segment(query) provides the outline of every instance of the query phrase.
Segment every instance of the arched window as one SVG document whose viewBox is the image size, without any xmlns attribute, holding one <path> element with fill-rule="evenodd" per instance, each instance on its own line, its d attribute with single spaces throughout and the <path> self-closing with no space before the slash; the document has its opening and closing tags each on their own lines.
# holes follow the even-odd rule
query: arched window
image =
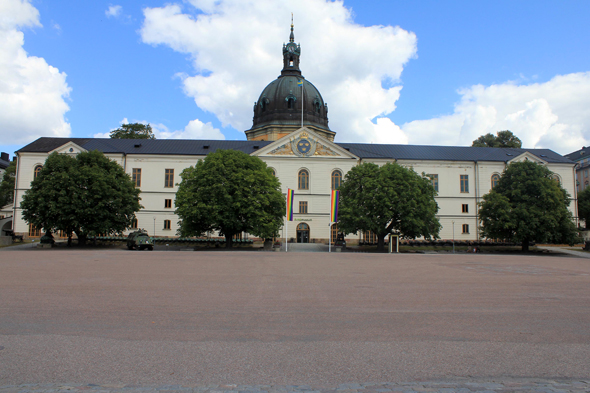
<svg viewBox="0 0 590 393">
<path fill-rule="evenodd" d="M 285 100 L 287 104 L 287 108 L 290 109 L 295 109 L 295 103 L 297 99 L 295 95 L 294 95 L 292 91 L 291 90 L 289 94 L 285 99 Z"/>
<path fill-rule="evenodd" d="M 560 186 L 561 182 L 559 175 L 555 174 L 554 174 L 550 177 L 554 180 L 555 180 Z"/>
<path fill-rule="evenodd" d="M 321 107 L 319 98 L 316 94 L 316 97 L 313 102 L 313 104 L 314 112 L 318 114 L 320 113 L 320 109 Z"/>
<path fill-rule="evenodd" d="M 491 177 L 491 188 L 493 189 L 498 183 L 500 179 L 500 176 L 497 174 L 493 174 Z"/>
<path fill-rule="evenodd" d="M 274 168 L 269 168 L 271 171 L 272 175 L 276 177 L 276 172 Z"/>
<path fill-rule="evenodd" d="M 332 172 L 331 181 L 331 188 L 332 190 L 336 190 L 340 187 L 342 180 L 342 172 L 339 170 L 335 170 Z"/>
<path fill-rule="evenodd" d="M 261 109 L 263 112 L 267 110 L 267 107 L 270 102 L 268 98 L 264 97 L 263 97 L 260 102 Z"/>
<path fill-rule="evenodd" d="M 34 179 L 36 179 L 39 175 L 42 169 L 42 166 L 41 165 L 37 165 L 34 169 Z"/>
<path fill-rule="evenodd" d="M 298 178 L 298 189 L 303 190 L 308 190 L 309 188 L 309 173 L 306 169 L 302 169 L 299 171 Z"/>
</svg>

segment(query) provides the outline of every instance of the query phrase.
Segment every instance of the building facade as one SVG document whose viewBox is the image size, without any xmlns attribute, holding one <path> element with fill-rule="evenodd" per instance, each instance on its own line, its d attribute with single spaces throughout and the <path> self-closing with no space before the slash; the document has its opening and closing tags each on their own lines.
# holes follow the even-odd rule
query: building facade
<svg viewBox="0 0 590 393">
<path fill-rule="evenodd" d="M 300 242 L 325 242 L 338 231 L 330 225 L 330 192 L 339 186 L 348 171 L 354 166 L 366 162 L 382 165 L 388 162 L 396 162 L 429 176 L 438 194 L 436 200 L 439 206 L 438 217 L 442 226 L 440 236 L 444 239 L 479 240 L 477 206 L 483 196 L 491 190 L 507 165 L 513 162 L 528 160 L 547 166 L 575 201 L 576 191 L 575 163 L 548 149 L 528 149 L 338 143 L 334 141 L 336 133 L 328 127 L 327 106 L 317 88 L 304 78 L 299 67 L 302 47 L 294 42 L 293 25 L 289 42 L 283 45 L 283 70 L 278 78 L 265 87 L 254 106 L 253 127 L 245 132 L 247 141 L 192 140 L 136 140 L 81 138 L 40 138 L 16 152 L 18 157 L 14 212 L 14 231 L 26 235 L 39 235 L 38 231 L 24 222 L 20 208 L 22 197 L 50 153 L 55 152 L 63 154 L 77 154 L 83 151 L 98 150 L 121 165 L 140 189 L 143 208 L 137 215 L 137 226 L 146 229 L 154 236 L 176 236 L 178 218 L 175 214 L 174 200 L 181 171 L 219 149 L 235 149 L 259 157 L 272 169 L 281 182 L 283 194 L 290 188 L 295 190 L 294 221 L 286 223 L 280 236 Z M 371 234 L 361 233 L 347 236 L 347 242 L 371 241 Z M 571 203 L 569 208 L 577 218 L 576 203 Z"/>
<path fill-rule="evenodd" d="M 575 151 L 564 156 L 577 164 L 575 170 L 576 176 L 576 188 L 579 193 L 584 190 L 590 186 L 590 148 L 584 146 L 582 149 Z"/>
</svg>

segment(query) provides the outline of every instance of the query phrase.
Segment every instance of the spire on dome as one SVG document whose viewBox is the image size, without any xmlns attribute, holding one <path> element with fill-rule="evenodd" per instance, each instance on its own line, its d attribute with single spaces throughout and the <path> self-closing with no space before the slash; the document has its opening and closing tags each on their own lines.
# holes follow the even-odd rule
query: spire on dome
<svg viewBox="0 0 590 393">
<path fill-rule="evenodd" d="M 292 15 L 291 30 L 289 42 L 294 42 L 294 31 L 293 16 L 293 12 Z"/>
</svg>

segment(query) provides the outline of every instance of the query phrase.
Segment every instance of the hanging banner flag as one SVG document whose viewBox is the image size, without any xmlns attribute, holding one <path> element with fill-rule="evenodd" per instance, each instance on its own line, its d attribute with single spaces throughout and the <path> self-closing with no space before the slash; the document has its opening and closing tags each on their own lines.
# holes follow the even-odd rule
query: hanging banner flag
<svg viewBox="0 0 590 393">
<path fill-rule="evenodd" d="M 303 86 L 303 81 L 299 79 L 297 81 L 298 86 L 304 87 Z"/>
<path fill-rule="evenodd" d="M 333 190 L 331 196 L 331 222 L 337 222 L 338 214 L 339 195 L 339 191 L 337 190 Z"/>
<path fill-rule="evenodd" d="M 288 189 L 287 194 L 287 213 L 288 221 L 293 221 L 293 212 L 294 190 L 290 189 Z"/>
</svg>

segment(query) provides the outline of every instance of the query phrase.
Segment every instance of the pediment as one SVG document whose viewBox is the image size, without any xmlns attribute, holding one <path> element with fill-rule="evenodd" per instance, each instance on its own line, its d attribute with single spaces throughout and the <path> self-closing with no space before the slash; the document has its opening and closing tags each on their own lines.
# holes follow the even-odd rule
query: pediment
<svg viewBox="0 0 590 393">
<path fill-rule="evenodd" d="M 49 152 L 49 154 L 54 153 L 52 152 L 57 152 L 60 154 L 68 154 L 75 155 L 82 152 L 88 151 L 75 143 L 70 141 L 63 145 Z"/>
<path fill-rule="evenodd" d="M 509 160 L 508 163 L 519 162 L 529 161 L 545 165 L 548 163 L 544 160 L 527 151 L 526 151 L 521 154 Z"/>
<path fill-rule="evenodd" d="M 268 145 L 252 154 L 261 157 L 276 157 L 313 158 L 349 158 L 358 159 L 358 157 L 330 141 L 322 137 L 309 128 L 304 127 Z"/>
</svg>

